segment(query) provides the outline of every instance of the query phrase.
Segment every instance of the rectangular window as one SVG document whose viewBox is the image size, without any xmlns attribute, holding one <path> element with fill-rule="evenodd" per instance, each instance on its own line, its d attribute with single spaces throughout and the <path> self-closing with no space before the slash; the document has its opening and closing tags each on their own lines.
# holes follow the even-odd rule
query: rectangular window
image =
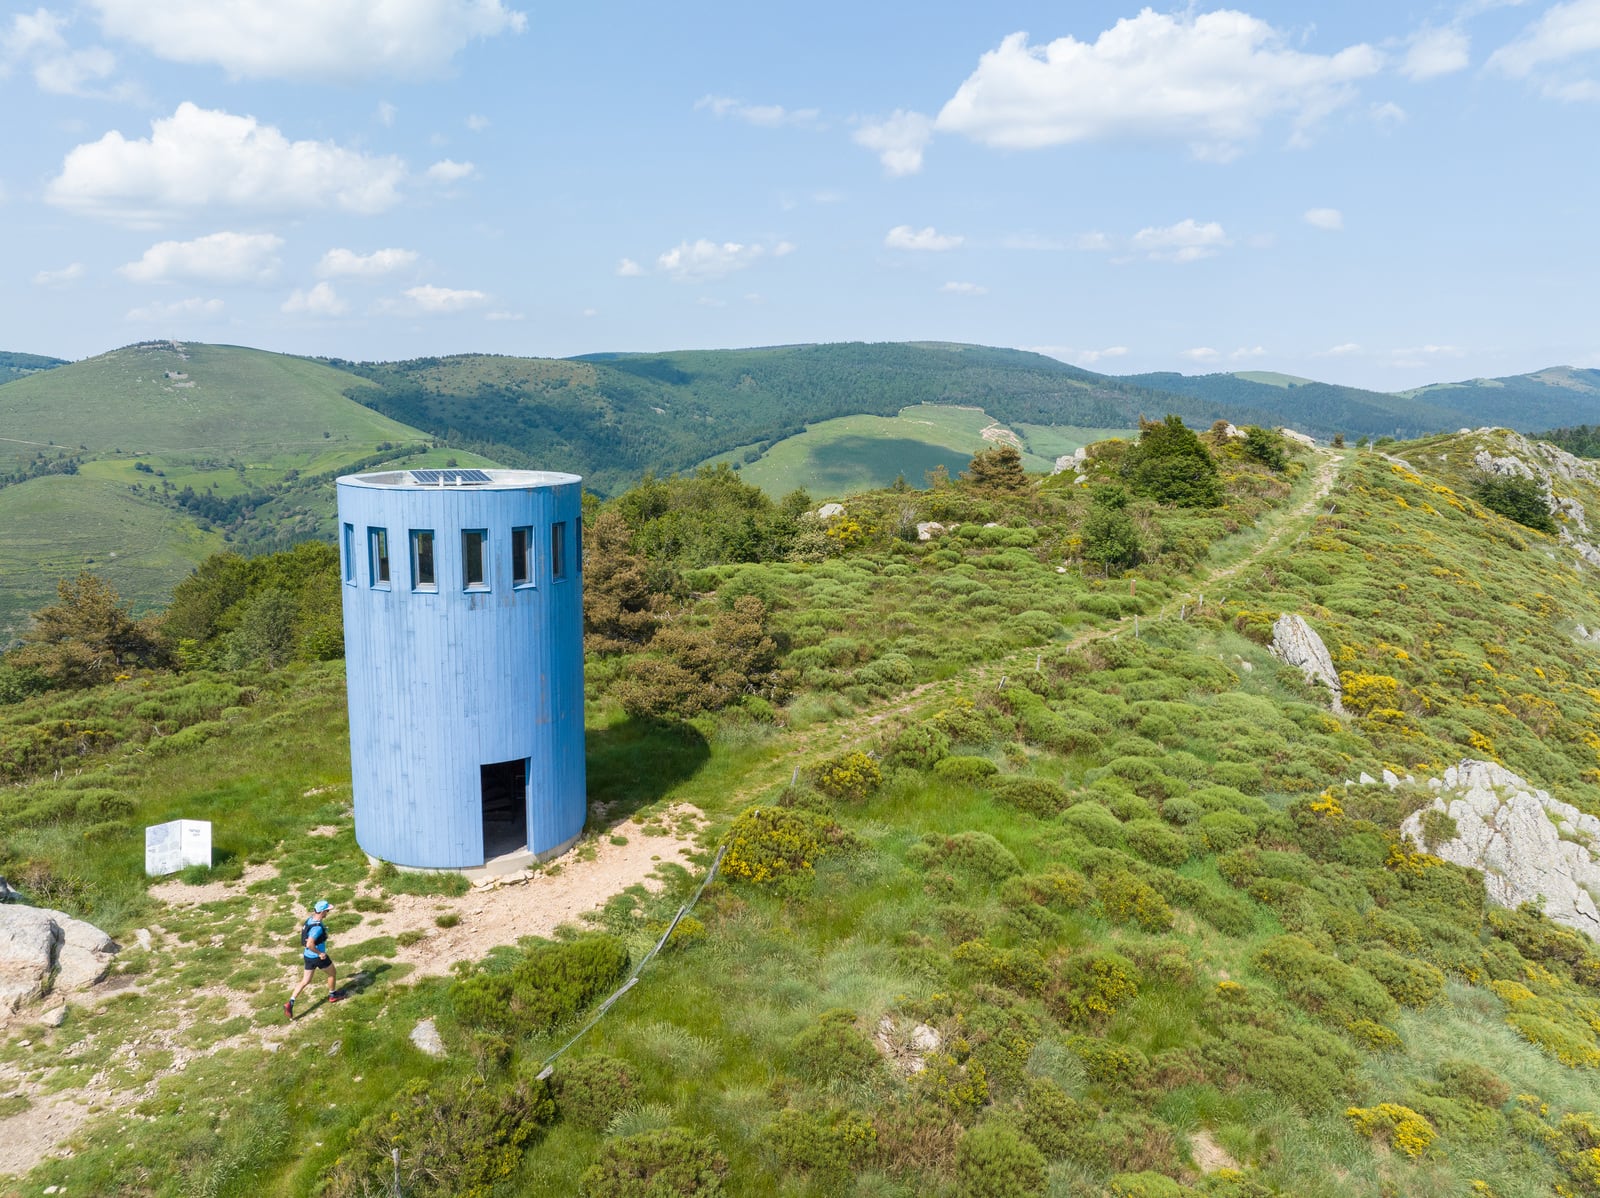
<svg viewBox="0 0 1600 1198">
<path fill-rule="evenodd" d="M 551 527 L 550 566 L 552 579 L 557 580 L 564 579 L 566 572 L 566 522 L 555 522 Z"/>
<path fill-rule="evenodd" d="M 390 565 L 386 529 L 368 527 L 369 547 L 369 581 L 371 586 L 387 588 L 390 584 Z"/>
<path fill-rule="evenodd" d="M 531 527 L 514 527 L 512 531 L 512 556 L 513 584 L 517 586 L 530 586 L 533 582 L 533 548 Z"/>
<path fill-rule="evenodd" d="M 353 524 L 345 523 L 343 527 L 342 547 L 343 551 L 343 581 L 348 584 L 353 584 L 355 580 L 355 574 Z"/>
<path fill-rule="evenodd" d="M 582 555 L 583 551 L 583 522 L 580 516 L 575 523 L 574 554 L 574 565 L 575 571 L 581 578 L 583 567 Z"/>
<path fill-rule="evenodd" d="M 486 589 L 485 546 L 487 538 L 486 530 L 464 530 L 462 536 L 463 583 L 466 589 Z"/>
<path fill-rule="evenodd" d="M 410 534 L 411 554 L 412 585 L 415 590 L 433 591 L 437 589 L 434 558 L 434 533 L 430 530 L 412 530 Z"/>
</svg>

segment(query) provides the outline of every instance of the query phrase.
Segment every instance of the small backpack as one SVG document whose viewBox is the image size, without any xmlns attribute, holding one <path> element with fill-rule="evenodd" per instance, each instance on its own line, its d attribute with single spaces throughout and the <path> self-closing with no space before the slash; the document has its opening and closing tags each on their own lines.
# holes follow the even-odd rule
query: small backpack
<svg viewBox="0 0 1600 1198">
<path fill-rule="evenodd" d="M 305 940 L 311 936 L 310 928 L 314 925 L 321 926 L 322 922 L 320 918 L 308 916 L 303 920 L 296 947 L 305 952 Z"/>
</svg>

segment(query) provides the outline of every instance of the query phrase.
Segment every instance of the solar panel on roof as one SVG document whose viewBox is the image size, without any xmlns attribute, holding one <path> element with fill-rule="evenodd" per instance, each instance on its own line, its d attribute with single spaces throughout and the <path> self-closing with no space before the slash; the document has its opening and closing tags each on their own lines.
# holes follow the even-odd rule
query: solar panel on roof
<svg viewBox="0 0 1600 1198">
<path fill-rule="evenodd" d="M 439 486 L 448 485 L 466 485 L 487 483 L 493 480 L 484 470 L 467 468 L 469 469 L 414 469 L 409 472 L 413 481 L 418 484 Z"/>
</svg>

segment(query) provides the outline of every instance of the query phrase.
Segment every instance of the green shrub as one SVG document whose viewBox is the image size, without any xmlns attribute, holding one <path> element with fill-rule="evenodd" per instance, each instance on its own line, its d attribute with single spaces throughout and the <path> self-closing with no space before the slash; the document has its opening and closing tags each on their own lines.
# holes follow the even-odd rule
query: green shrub
<svg viewBox="0 0 1600 1198">
<path fill-rule="evenodd" d="M 1074 1099 L 1053 1080 L 1035 1077 L 1028 1079 L 1020 1116 L 1023 1133 L 1050 1159 L 1060 1159 L 1071 1155 L 1076 1142 L 1091 1132 L 1095 1119 L 1093 1110 Z"/>
<path fill-rule="evenodd" d="M 1043 1193 L 1045 1181 L 1045 1160 L 1037 1148 L 1006 1123 L 997 1121 L 983 1124 L 968 1132 L 957 1147 L 957 1194 L 962 1198 L 1029 1198 Z"/>
<path fill-rule="evenodd" d="M 953 959 L 958 963 L 966 966 L 993 983 L 1025 994 L 1039 994 L 1051 977 L 1043 958 L 1036 952 L 1029 949 L 998 948 L 981 939 L 974 939 L 958 945 L 953 954 Z"/>
<path fill-rule="evenodd" d="M 1166 821 L 1181 826 L 1192 824 L 1200 818 L 1203 813 L 1202 808 L 1190 797 L 1175 797 L 1163 801 L 1160 814 Z"/>
<path fill-rule="evenodd" d="M 939 867 L 957 871 L 979 881 L 992 884 L 1022 873 L 1022 868 L 1016 857 L 990 834 L 981 832 L 964 832 L 946 836 L 929 833 L 908 851 L 907 861 L 915 867 Z"/>
<path fill-rule="evenodd" d="M 815 862 L 828 852 L 847 847 L 852 843 L 850 836 L 838 823 L 822 815 L 801 809 L 768 806 L 748 808 L 735 819 L 727 838 L 728 849 L 722 868 L 728 876 L 760 884 L 778 881 L 787 877 L 809 874 Z"/>
<path fill-rule="evenodd" d="M 1431 852 L 1457 837 L 1459 831 L 1456 821 L 1444 811 L 1431 807 L 1421 812 L 1420 823 L 1424 847 Z"/>
<path fill-rule="evenodd" d="M 1001 901 L 1008 906 L 1017 907 L 1035 904 L 1063 913 L 1077 910 L 1087 905 L 1092 896 L 1088 882 L 1078 873 L 1064 866 L 1056 866 L 1046 872 L 1008 878 L 1002 886 L 1000 893 Z"/>
<path fill-rule="evenodd" d="M 397 1096 L 363 1120 L 353 1132 L 346 1151 L 337 1159 L 322 1193 L 332 1198 L 356 1198 L 389 1192 L 395 1172 L 391 1152 L 399 1149 L 401 1182 L 405 1194 L 425 1198 L 480 1198 L 518 1169 L 527 1140 L 554 1116 L 554 1106 L 543 1084 L 522 1082 L 494 1089 L 477 1077 L 447 1079 L 432 1085 L 418 1078 L 405 1084 Z"/>
<path fill-rule="evenodd" d="M 1061 818 L 1064 825 L 1079 832 L 1096 845 L 1119 846 L 1123 843 L 1123 827 L 1106 807 L 1096 802 L 1081 802 L 1066 811 Z"/>
<path fill-rule="evenodd" d="M 1111 1198 L 1185 1198 L 1195 1192 L 1182 1185 L 1170 1177 L 1150 1170 L 1132 1174 L 1120 1174 L 1109 1180 L 1107 1192 Z"/>
<path fill-rule="evenodd" d="M 1256 822 L 1248 817 L 1232 811 L 1220 811 L 1202 816 L 1198 824 L 1205 847 L 1214 853 L 1223 853 L 1235 850 L 1250 842 L 1256 835 L 1258 828 Z"/>
<path fill-rule="evenodd" d="M 1071 801 L 1066 791 L 1060 784 L 1048 779 L 1028 776 L 1011 776 L 994 779 L 988 787 L 996 800 L 1041 819 L 1051 818 L 1067 808 Z"/>
<path fill-rule="evenodd" d="M 1115 1044 L 1097 1037 L 1074 1035 L 1068 1039 L 1067 1046 L 1083 1063 L 1087 1075 L 1092 1082 L 1114 1090 L 1131 1088 L 1141 1078 L 1148 1066 L 1148 1061 L 1138 1049 L 1128 1046 Z"/>
<path fill-rule="evenodd" d="M 813 1179 L 831 1192 L 838 1192 L 872 1155 L 877 1145 L 877 1133 L 870 1122 L 851 1112 L 811 1112 L 790 1108 L 782 1111 L 761 1133 L 760 1140 L 783 1168 Z"/>
<path fill-rule="evenodd" d="M 550 1029 L 608 993 L 625 975 L 630 959 L 625 943 L 612 935 L 593 935 L 565 943 L 542 942 L 524 951 L 511 969 L 496 973 L 479 971 L 458 980 L 451 985 L 451 998 L 458 1016 L 467 1026 L 491 1028 L 506 1033 L 542 1032 Z"/>
<path fill-rule="evenodd" d="M 1396 1002 L 1406 1006 L 1417 1007 L 1426 1006 L 1442 993 L 1445 981 L 1443 973 L 1432 965 L 1403 956 L 1388 949 L 1370 949 L 1355 957 L 1354 964 L 1378 980 Z"/>
<path fill-rule="evenodd" d="M 1095 876 L 1095 893 L 1108 919 L 1118 923 L 1137 922 L 1140 928 L 1148 932 L 1161 932 L 1170 930 L 1174 919 L 1172 909 L 1160 893 L 1132 873 L 1118 871 Z"/>
<path fill-rule="evenodd" d="M 1092 951 L 1071 956 L 1061 970 L 1058 982 L 1051 987 L 1047 997 L 1053 1009 L 1060 1017 L 1079 1024 L 1095 1024 L 1110 1018 L 1119 1009 L 1137 996 L 1141 979 L 1139 969 L 1127 958 L 1112 951 Z"/>
<path fill-rule="evenodd" d="M 972 785 L 982 783 L 998 773 L 998 765 L 985 757 L 958 755 L 944 758 L 935 765 L 933 771 L 936 776 L 946 780 Z"/>
<path fill-rule="evenodd" d="M 880 1068 L 881 1058 L 872 1041 L 856 1027 L 856 1012 L 836 1007 L 822 1013 L 814 1023 L 799 1033 L 791 1044 L 788 1057 L 790 1071 L 803 1080 L 816 1085 L 836 1080 L 854 1080 L 868 1076 Z"/>
<path fill-rule="evenodd" d="M 1458 1059 L 1445 1059 L 1434 1070 L 1440 1086 L 1448 1096 L 1472 1102 L 1492 1110 L 1499 1110 L 1511 1096 L 1512 1088 L 1490 1069 L 1476 1063 Z"/>
<path fill-rule="evenodd" d="M 579 1177 L 579 1193 L 585 1198 L 717 1198 L 724 1193 L 723 1180 L 728 1171 L 728 1162 L 712 1137 L 702 1137 L 683 1127 L 673 1127 L 605 1141 L 595 1163 Z"/>
<path fill-rule="evenodd" d="M 950 753 L 950 737 L 941 729 L 929 724 L 914 724 L 902 730 L 888 746 L 885 754 L 886 762 L 892 766 L 928 770 Z"/>
<path fill-rule="evenodd" d="M 1256 955 L 1254 964 L 1280 982 L 1289 996 L 1308 1010 L 1337 1025 L 1342 1025 L 1365 1019 L 1380 1023 L 1392 1020 L 1397 1012 L 1395 1001 L 1372 976 L 1316 949 L 1311 943 L 1297 936 L 1280 936 L 1268 941 Z"/>
<path fill-rule="evenodd" d="M 975 1112 L 988 1103 L 990 1096 L 986 1070 L 982 1063 L 971 1058 L 961 1061 L 949 1053 L 936 1052 L 924 1057 L 925 1068 L 914 1076 L 914 1086 L 918 1095 L 949 1112 L 966 1123 Z"/>
<path fill-rule="evenodd" d="M 1176 415 L 1170 415 L 1162 422 L 1143 422 L 1140 440 L 1130 448 L 1123 461 L 1122 469 L 1135 493 L 1148 496 L 1160 503 L 1184 507 L 1213 507 L 1223 503 L 1224 496 L 1215 461 L 1200 439 Z"/>
<path fill-rule="evenodd" d="M 1486 507 L 1526 527 L 1554 536 L 1559 528 L 1550 512 L 1539 483 L 1530 476 L 1486 477 L 1473 488 L 1474 497 Z"/>
<path fill-rule="evenodd" d="M 615 1114 L 629 1105 L 637 1095 L 638 1085 L 627 1063 L 617 1058 L 604 1055 L 593 1055 L 573 1059 L 562 1065 L 553 1078 L 557 1112 L 564 1121 L 594 1131 L 603 1131 Z"/>
<path fill-rule="evenodd" d="M 839 800 L 859 802 L 876 792 L 882 784 L 882 774 L 877 762 L 863 752 L 856 750 L 824 763 L 816 772 L 816 787 L 824 793 Z"/>
<path fill-rule="evenodd" d="M 1186 837 L 1174 832 L 1167 825 L 1155 820 L 1144 819 L 1130 822 L 1124 830 L 1127 845 L 1130 850 L 1146 860 L 1161 866 L 1176 867 L 1187 861 L 1191 853 L 1190 843 Z"/>
</svg>

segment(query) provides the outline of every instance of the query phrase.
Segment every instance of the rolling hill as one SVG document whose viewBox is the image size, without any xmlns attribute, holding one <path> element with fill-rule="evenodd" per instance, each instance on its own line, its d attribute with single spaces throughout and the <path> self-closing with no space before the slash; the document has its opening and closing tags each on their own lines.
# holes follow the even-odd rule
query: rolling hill
<svg viewBox="0 0 1600 1198">
<path fill-rule="evenodd" d="M 1559 366 L 1521 375 L 1435 384 L 1401 394 L 1403 398 L 1444 406 L 1463 414 L 1462 425 L 1476 425 L 1504 423 L 1523 431 L 1600 421 L 1600 369 L 1581 369 Z"/>
<path fill-rule="evenodd" d="M 52 598 L 58 578 L 87 568 L 103 574 L 141 609 L 161 600 L 198 561 L 229 544 L 274 546 L 308 536 L 327 535 L 333 509 L 332 476 L 359 462 L 425 452 L 442 460 L 447 451 L 430 449 L 430 438 L 347 398 L 351 376 L 307 360 L 245 348 L 160 342 L 128 346 L 81 362 L 43 370 L 4 386 L 0 399 L 0 573 L 9 583 L 0 593 L 0 644 L 17 632 L 23 615 Z"/>
<path fill-rule="evenodd" d="M 0 351 L 0 385 L 45 370 L 68 364 L 65 360 L 41 355 L 14 352 Z"/>
</svg>

